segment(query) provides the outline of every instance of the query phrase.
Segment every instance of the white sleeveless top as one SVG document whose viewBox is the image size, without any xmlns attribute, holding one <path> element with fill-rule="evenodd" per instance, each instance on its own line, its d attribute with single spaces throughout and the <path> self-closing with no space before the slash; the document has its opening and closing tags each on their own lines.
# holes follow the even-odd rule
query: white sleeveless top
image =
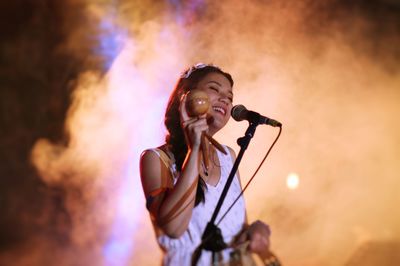
<svg viewBox="0 0 400 266">
<path fill-rule="evenodd" d="M 217 153 L 221 167 L 221 176 L 218 183 L 215 187 L 207 184 L 207 189 L 205 192 L 205 203 L 199 203 L 193 210 L 191 219 L 189 223 L 188 228 L 180 238 L 171 238 L 166 235 L 159 236 L 157 240 L 160 246 L 165 252 L 163 259 L 163 265 L 174 265 L 181 266 L 191 265 L 191 260 L 193 252 L 200 244 L 202 234 L 214 211 L 227 180 L 233 164 L 231 155 L 227 147 L 224 147 L 227 152 L 226 155 L 217 150 Z M 242 229 L 245 222 L 245 204 L 242 196 L 235 204 L 218 226 L 221 230 L 225 243 L 229 245 Z M 237 175 L 235 175 L 215 222 L 218 223 L 220 219 L 241 191 L 241 186 Z M 212 264 L 212 252 L 204 250 L 197 264 L 199 266 L 208 266 Z M 230 247 L 217 254 L 222 257 L 224 262 L 228 261 L 232 250 Z M 177 177 L 175 165 L 169 166 L 172 176 Z M 161 157 L 159 150 L 151 149 Z M 176 183 L 176 179 L 173 181 Z"/>
</svg>

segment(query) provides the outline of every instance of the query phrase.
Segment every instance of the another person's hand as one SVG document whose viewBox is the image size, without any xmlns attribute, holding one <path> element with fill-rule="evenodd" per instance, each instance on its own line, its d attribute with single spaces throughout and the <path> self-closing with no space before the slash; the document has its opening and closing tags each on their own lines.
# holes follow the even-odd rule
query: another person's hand
<svg viewBox="0 0 400 266">
<path fill-rule="evenodd" d="M 208 125 L 206 119 L 206 114 L 198 117 L 190 117 L 187 112 L 186 107 L 186 100 L 187 92 L 182 98 L 179 106 L 181 125 L 182 129 L 184 130 L 186 142 L 189 148 L 199 147 L 201 143 L 201 138 L 202 132 L 208 130 Z"/>
</svg>

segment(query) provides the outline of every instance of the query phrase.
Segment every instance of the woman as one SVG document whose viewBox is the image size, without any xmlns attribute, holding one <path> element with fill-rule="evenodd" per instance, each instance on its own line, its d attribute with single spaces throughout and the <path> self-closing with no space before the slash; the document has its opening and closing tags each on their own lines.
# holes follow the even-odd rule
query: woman
<svg viewBox="0 0 400 266">
<path fill-rule="evenodd" d="M 141 179 L 146 200 L 146 206 L 150 213 L 159 245 L 165 253 L 163 260 L 163 265 L 190 265 L 193 252 L 200 243 L 202 234 L 207 223 L 210 220 L 235 159 L 234 151 L 225 145 L 226 155 L 209 144 L 209 167 L 205 168 L 201 154 L 201 136 L 204 131 L 212 136 L 226 125 L 229 119 L 232 107 L 233 95 L 232 89 L 233 81 L 231 75 L 212 65 L 197 64 L 183 73 L 170 97 L 165 116 L 165 123 L 168 133 L 165 144 L 157 148 L 147 150 L 142 153 L 140 164 Z M 263 258 L 268 258 L 269 237 L 270 233 L 268 226 L 259 221 L 247 226 L 244 201 L 241 197 L 231 210 L 218 226 L 221 230 L 224 241 L 229 247 L 218 254 L 220 262 L 227 263 L 238 245 L 242 243 L 248 243 L 247 248 L 250 252 L 255 252 Z M 207 94 L 210 102 L 209 112 L 199 117 L 190 117 L 186 109 L 186 93 L 194 89 L 201 90 Z M 217 222 L 241 191 L 240 181 L 237 173 L 234 179 L 217 219 Z M 211 252 L 203 251 L 197 265 L 211 265 Z"/>
</svg>

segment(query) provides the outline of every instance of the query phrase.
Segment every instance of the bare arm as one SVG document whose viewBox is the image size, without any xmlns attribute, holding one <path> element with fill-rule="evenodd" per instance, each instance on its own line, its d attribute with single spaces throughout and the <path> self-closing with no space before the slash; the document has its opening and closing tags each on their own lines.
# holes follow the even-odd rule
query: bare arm
<svg viewBox="0 0 400 266">
<path fill-rule="evenodd" d="M 185 101 L 185 97 L 181 105 L 181 117 L 182 125 L 185 129 L 186 139 L 188 146 L 188 152 L 185 160 L 183 164 L 181 173 L 175 185 L 167 182 L 165 180 L 171 180 L 170 174 L 167 168 L 154 153 L 146 152 L 142 155 L 140 164 L 141 168 L 141 179 L 146 198 L 150 196 L 152 200 L 148 207 L 158 226 L 170 237 L 177 238 L 181 236 L 186 230 L 190 221 L 194 205 L 197 188 L 199 172 L 199 161 L 200 137 L 202 132 L 208 129 L 207 123 L 205 117 L 197 118 L 189 118 L 184 107 Z"/>
<path fill-rule="evenodd" d="M 183 234 L 187 227 L 191 217 L 192 210 L 194 206 L 194 200 L 197 187 L 197 179 L 198 175 L 197 164 L 198 156 L 193 150 L 189 152 L 184 165 L 182 173 L 174 187 L 171 183 L 171 178 L 169 170 L 155 153 L 151 152 L 146 152 L 142 155 L 141 162 L 141 175 L 142 183 L 146 198 L 151 200 L 148 206 L 150 212 L 155 219 L 157 224 L 165 233 L 171 237 L 178 237 Z"/>
</svg>

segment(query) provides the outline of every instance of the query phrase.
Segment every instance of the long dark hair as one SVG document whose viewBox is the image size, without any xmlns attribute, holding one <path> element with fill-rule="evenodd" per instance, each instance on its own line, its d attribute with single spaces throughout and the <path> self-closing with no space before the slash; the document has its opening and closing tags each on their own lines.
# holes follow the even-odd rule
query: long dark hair
<svg viewBox="0 0 400 266">
<path fill-rule="evenodd" d="M 223 71 L 219 68 L 212 65 L 198 64 L 191 67 L 184 72 L 178 81 L 169 99 L 165 114 L 165 119 L 164 123 L 168 132 L 165 140 L 170 151 L 174 154 L 177 172 L 182 170 L 182 166 L 188 150 L 185 140 L 184 132 L 181 127 L 180 120 L 179 106 L 181 97 L 187 92 L 192 89 L 195 89 L 200 81 L 207 75 L 214 72 L 224 75 L 229 81 L 232 87 L 234 83 L 230 74 Z M 206 184 L 202 178 L 198 178 L 198 183 L 195 202 L 195 207 L 201 202 L 205 202 L 205 194 Z"/>
</svg>

